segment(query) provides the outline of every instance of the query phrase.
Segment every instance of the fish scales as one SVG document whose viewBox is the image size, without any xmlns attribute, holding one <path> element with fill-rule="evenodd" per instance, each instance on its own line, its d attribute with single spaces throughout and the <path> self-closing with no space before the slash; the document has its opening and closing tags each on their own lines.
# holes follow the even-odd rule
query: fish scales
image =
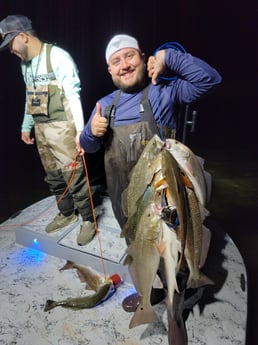
<svg viewBox="0 0 258 345">
<path fill-rule="evenodd" d="M 205 178 L 204 171 L 199 160 L 195 154 L 185 145 L 179 141 L 174 139 L 166 139 L 165 144 L 167 150 L 171 153 L 178 163 L 180 168 L 185 174 L 191 182 L 193 186 L 194 190 L 199 201 L 204 207 L 207 202 L 208 196 L 206 179 Z"/>
<path fill-rule="evenodd" d="M 177 284 L 176 275 L 178 260 L 178 251 L 177 236 L 175 231 L 172 231 L 164 221 L 162 223 L 163 239 L 165 243 L 165 248 L 163 252 L 162 251 L 162 256 L 164 260 L 165 269 L 165 273 L 167 286 L 167 296 L 166 300 L 167 308 L 172 311 L 173 307 L 173 300 L 175 291 L 179 292 Z"/>
<path fill-rule="evenodd" d="M 129 271 L 135 286 L 140 296 L 140 303 L 129 324 L 129 329 L 145 323 L 157 322 L 158 320 L 157 316 L 150 302 L 150 297 L 153 284 L 158 270 L 160 259 L 159 246 L 162 234 L 160 226 L 160 218 L 157 213 L 154 202 L 155 196 L 155 192 L 152 186 L 148 186 L 140 200 L 142 205 L 135 214 L 137 221 L 137 227 L 134 239 L 127 249 L 127 254 L 131 259 L 129 263 Z"/>
<path fill-rule="evenodd" d="M 121 233 L 121 237 L 129 238 L 133 240 L 135 236 L 135 221 L 132 219 L 137 210 L 139 206 L 139 200 L 142 196 L 146 190 L 146 189 L 152 182 L 153 177 L 161 167 L 160 162 L 160 157 L 159 155 L 163 146 L 164 146 L 164 142 L 156 135 L 154 135 L 145 147 L 140 157 L 133 169 L 130 178 L 130 182 L 126 190 L 122 194 L 122 203 L 123 211 L 128 219 L 130 219 L 128 223 L 124 226 Z"/>
<path fill-rule="evenodd" d="M 182 322 L 182 308 L 174 305 L 175 297 L 183 300 L 183 295 L 186 283 L 177 286 L 177 276 L 179 267 L 179 257 L 184 267 L 188 266 L 190 274 L 185 274 L 184 282 L 188 279 L 188 288 L 212 283 L 199 269 L 201 258 L 203 240 L 202 235 L 203 223 L 206 213 L 204 206 L 206 199 L 206 185 L 202 168 L 198 160 L 189 149 L 181 146 L 179 142 L 166 142 L 166 147 L 158 136 L 154 136 L 141 155 L 132 173 L 126 196 L 127 222 L 123 230 L 123 235 L 130 239 L 125 263 L 129 265 L 129 271 L 135 286 L 140 296 L 140 303 L 129 324 L 129 329 L 141 324 L 159 321 L 150 303 L 151 290 L 158 270 L 161 256 L 164 260 L 164 266 L 167 290 L 166 301 L 169 325 L 168 330 L 168 336 L 169 344 L 185 344 L 186 334 Z M 169 227 L 161 217 L 164 206 L 171 210 L 176 210 L 179 222 Z"/>
<path fill-rule="evenodd" d="M 186 246 L 185 255 L 190 272 L 189 277 L 187 284 L 187 288 L 197 288 L 204 285 L 213 284 L 213 282 L 205 275 L 200 271 L 200 265 L 202 246 L 202 237 L 203 227 L 201 214 L 200 209 L 198 204 L 198 200 L 193 190 L 186 187 L 189 208 L 188 209 L 189 214 L 187 227 Z"/>
<path fill-rule="evenodd" d="M 186 229 L 187 225 L 186 214 L 186 205 L 185 190 L 182 182 L 181 175 L 177 162 L 173 156 L 166 150 L 163 150 L 162 155 L 162 170 L 164 175 L 167 182 L 167 188 L 172 196 L 174 201 L 177 212 L 179 223 L 177 227 L 177 237 L 181 244 L 181 253 L 182 253 L 180 262 L 178 267 L 182 267 L 184 248 L 185 250 Z"/>
<path fill-rule="evenodd" d="M 95 307 L 96 306 L 105 300 L 109 296 L 115 292 L 115 288 L 111 282 L 107 282 L 99 287 L 99 289 L 94 293 L 93 294 L 82 297 L 72 298 L 68 298 L 64 300 L 58 301 L 51 300 L 47 300 L 44 310 L 44 311 L 48 311 L 56 307 L 61 306 L 61 307 L 76 310 L 91 308 Z"/>
</svg>

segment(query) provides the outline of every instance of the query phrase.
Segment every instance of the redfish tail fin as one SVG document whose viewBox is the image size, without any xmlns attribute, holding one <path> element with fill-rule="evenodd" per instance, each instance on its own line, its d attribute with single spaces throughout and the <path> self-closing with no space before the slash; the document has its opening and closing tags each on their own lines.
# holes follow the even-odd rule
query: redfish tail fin
<svg viewBox="0 0 258 345">
<path fill-rule="evenodd" d="M 204 274 L 200 272 L 200 273 L 197 278 L 196 278 L 190 274 L 189 278 L 187 282 L 187 288 L 198 288 L 207 285 L 214 285 L 214 282 Z"/>
<path fill-rule="evenodd" d="M 158 322 L 158 318 L 153 308 L 151 307 L 145 310 L 143 308 L 141 304 L 140 304 L 135 312 L 135 313 L 132 318 L 129 325 L 129 329 L 130 329 L 142 324 Z"/>
<path fill-rule="evenodd" d="M 45 312 L 50 310 L 54 308 L 58 305 L 54 300 L 47 300 L 45 305 L 44 310 Z"/>
<path fill-rule="evenodd" d="M 74 262 L 68 260 L 65 265 L 61 268 L 60 267 L 59 271 L 66 270 L 74 268 Z"/>
</svg>

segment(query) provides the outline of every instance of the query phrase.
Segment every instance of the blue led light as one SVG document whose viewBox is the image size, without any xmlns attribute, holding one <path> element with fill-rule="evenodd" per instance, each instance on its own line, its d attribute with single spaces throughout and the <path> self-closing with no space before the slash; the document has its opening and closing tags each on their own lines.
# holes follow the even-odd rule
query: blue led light
<svg viewBox="0 0 258 345">
<path fill-rule="evenodd" d="M 35 238 L 34 237 L 33 242 L 35 245 L 39 245 L 39 242 L 37 238 Z"/>
<path fill-rule="evenodd" d="M 34 265 L 39 265 L 45 261 L 44 259 L 46 258 L 47 254 L 42 251 L 40 245 L 39 241 L 38 244 L 34 244 L 34 240 L 32 240 L 31 244 L 33 248 L 30 247 L 22 248 L 15 253 L 14 259 L 16 262 L 28 267 L 36 266 Z"/>
</svg>

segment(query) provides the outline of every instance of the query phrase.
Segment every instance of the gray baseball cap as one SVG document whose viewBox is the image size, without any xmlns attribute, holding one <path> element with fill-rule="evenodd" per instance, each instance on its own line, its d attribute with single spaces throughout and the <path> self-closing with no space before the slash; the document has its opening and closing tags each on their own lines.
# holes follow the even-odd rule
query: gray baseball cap
<svg viewBox="0 0 258 345">
<path fill-rule="evenodd" d="M 1 51 L 5 50 L 8 46 L 8 45 L 19 33 L 24 32 L 31 30 L 32 30 L 32 26 L 31 21 L 30 19 L 23 15 L 8 15 L 7 17 L 3 19 L 0 23 L 0 34 L 2 37 L 2 42 L 0 46 L 0 51 Z"/>
</svg>

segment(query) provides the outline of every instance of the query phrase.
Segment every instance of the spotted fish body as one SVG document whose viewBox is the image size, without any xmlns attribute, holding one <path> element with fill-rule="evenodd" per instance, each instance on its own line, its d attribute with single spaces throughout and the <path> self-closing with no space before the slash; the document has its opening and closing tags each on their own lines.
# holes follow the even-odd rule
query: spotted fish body
<svg viewBox="0 0 258 345">
<path fill-rule="evenodd" d="M 58 301 L 51 300 L 47 300 L 44 310 L 45 312 L 59 306 L 70 309 L 77 310 L 91 308 L 95 307 L 106 300 L 107 299 L 115 292 L 115 288 L 112 283 L 111 281 L 105 283 L 100 286 L 98 290 L 94 293 L 93 294 L 82 297 L 74 298 L 68 298 L 64 300 Z"/>
</svg>

